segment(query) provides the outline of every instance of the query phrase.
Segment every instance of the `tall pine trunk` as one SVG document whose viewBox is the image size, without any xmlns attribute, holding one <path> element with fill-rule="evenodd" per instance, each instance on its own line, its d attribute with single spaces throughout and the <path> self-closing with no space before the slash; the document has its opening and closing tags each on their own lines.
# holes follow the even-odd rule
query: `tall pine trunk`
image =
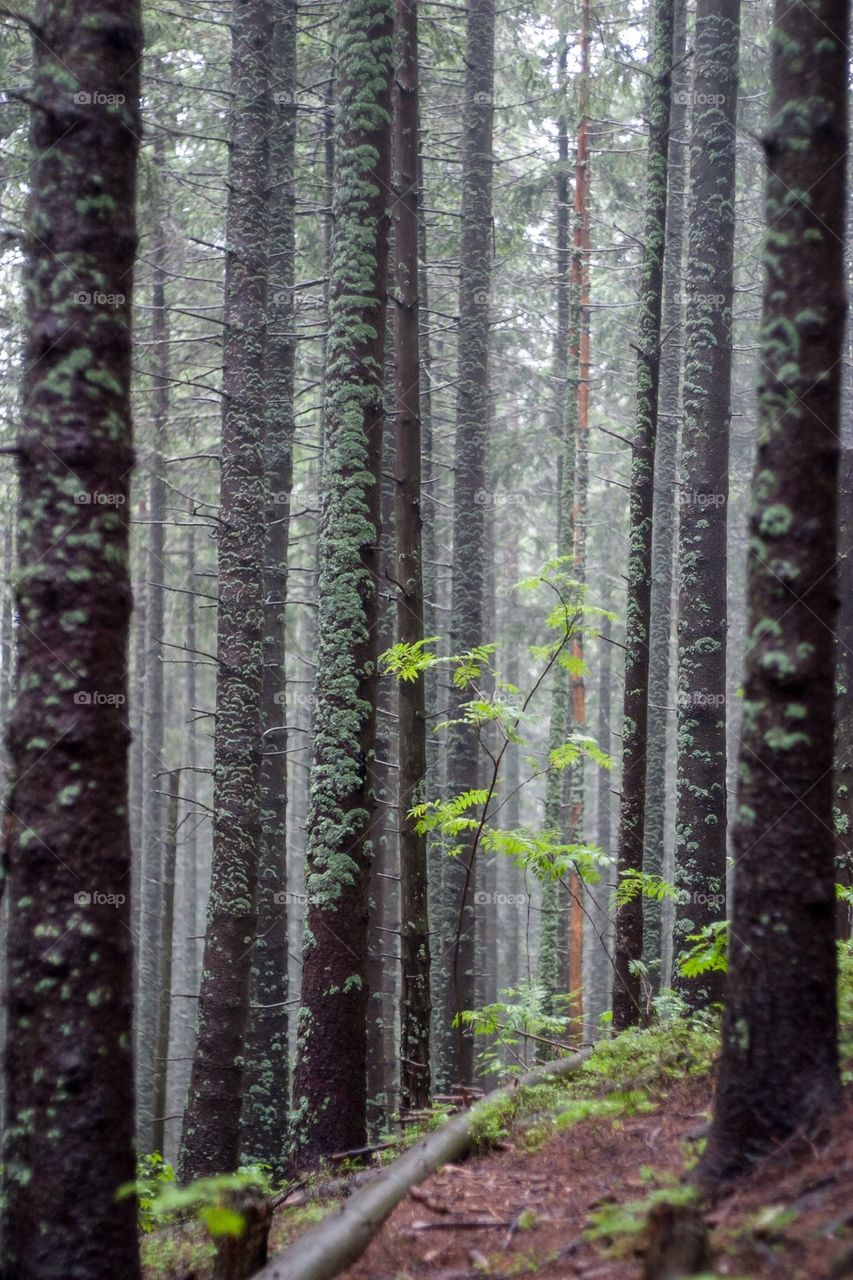
<svg viewBox="0 0 853 1280">
<path fill-rule="evenodd" d="M 492 270 L 492 157 L 495 0 L 468 0 L 466 49 L 465 105 L 462 151 L 462 238 L 460 252 L 459 313 L 455 465 L 453 495 L 453 571 L 450 630 L 450 652 L 460 654 L 483 642 L 483 622 L 486 462 L 489 408 L 490 295 Z M 452 1022 L 458 1011 L 474 1007 L 475 955 L 475 873 L 473 849 L 469 848 L 444 866 L 445 935 L 441 943 L 450 950 L 450 976 L 444 989 L 443 1016 Z M 476 732 L 469 726 L 455 725 L 447 740 L 447 789 L 452 797 L 479 787 L 479 749 Z M 456 1029 L 451 1056 L 458 1080 L 469 1083 L 473 1069 L 473 1038 Z M 452 717 L 459 713 L 458 695 Z"/>
<path fill-rule="evenodd" d="M 583 0 L 581 13 L 579 95 L 575 178 L 572 268 L 572 307 L 573 311 L 571 364 L 574 379 L 572 416 L 575 430 L 573 515 L 572 526 L 573 575 L 582 590 L 585 584 L 588 523 L 590 395 L 590 291 L 589 270 L 590 240 L 590 149 L 589 145 L 590 43 L 590 2 Z M 573 1019 L 576 1034 L 581 1034 L 583 1018 L 583 957 L 584 889 L 579 874 L 574 870 L 570 880 L 570 924 L 568 966 L 569 1012 Z M 572 639 L 572 657 L 576 665 L 571 677 L 570 717 L 573 731 L 582 734 L 586 731 L 586 688 L 583 670 L 584 649 L 582 633 Z M 571 771 L 569 781 L 569 842 L 583 842 L 585 786 L 585 767 L 582 759 Z"/>
<path fill-rule="evenodd" d="M 10 903 L 7 980 L 6 1127 L 3 1156 L 3 1239 L 0 1273 L 8 1280 L 99 1280 L 106 1272 L 133 1280 L 140 1275 L 135 1204 L 115 1194 L 134 1173 L 131 1029 L 132 973 L 129 891 L 127 656 L 131 593 L 128 568 L 128 484 L 132 465 L 130 304 L 136 248 L 135 193 L 140 121 L 138 103 L 142 34 L 139 5 L 133 0 L 43 0 L 37 8 L 30 142 L 30 193 L 26 226 L 27 349 L 17 453 L 19 473 L 17 609 L 18 694 L 9 731 L 12 773 L 4 851 Z M 85 1226 L 80 1221 L 81 1188 L 85 1188 Z"/>
<path fill-rule="evenodd" d="M 644 818 L 648 710 L 648 693 L 655 451 L 657 430 L 662 298 L 668 175 L 668 149 L 671 97 L 671 70 L 675 0 L 654 0 L 652 11 L 651 81 L 644 228 L 640 273 L 635 417 L 630 496 L 622 778 L 618 849 L 618 874 L 643 870 Z M 635 1023 L 642 1014 L 641 980 L 637 966 L 643 954 L 643 895 L 637 893 L 617 908 L 613 1014 L 614 1029 L 620 1031 Z"/>
<path fill-rule="evenodd" d="M 242 1147 L 245 1157 L 265 1162 L 281 1172 L 285 1162 L 289 1077 L 288 1044 L 288 943 L 287 842 L 288 728 L 295 699 L 288 696 L 285 673 L 285 619 L 288 585 L 289 524 L 293 473 L 295 334 L 295 188 L 297 0 L 273 0 L 273 37 L 271 61 L 273 112 L 269 160 L 269 281 L 267 309 L 265 479 L 267 516 L 264 579 L 263 689 L 262 720 L 264 738 L 261 783 L 262 824 L 258 890 L 258 924 L 252 958 L 251 1002 L 247 1039 Z"/>
<path fill-rule="evenodd" d="M 555 393 L 554 424 L 557 464 L 556 556 L 565 558 L 572 554 L 574 538 L 575 438 L 577 361 L 571 359 L 572 331 L 572 277 L 573 273 L 568 124 L 566 110 L 568 50 L 565 33 L 561 30 L 558 54 L 558 91 L 562 112 L 557 122 L 557 164 L 555 178 L 555 252 L 556 329 L 553 378 Z M 557 880 L 547 880 L 542 886 L 538 957 L 538 977 L 551 1007 L 552 997 L 563 989 L 560 970 L 561 917 L 567 905 L 564 886 Z M 559 749 L 566 740 L 570 725 L 570 681 L 568 671 L 559 663 L 554 667 L 548 738 L 549 754 Z M 549 769 L 545 783 L 544 826 L 560 842 L 567 835 L 564 810 L 565 776 L 561 770 Z"/>
<path fill-rule="evenodd" d="M 834 779 L 837 882 L 849 888 L 853 886 L 853 451 L 844 439 L 850 428 L 842 434 L 842 451 L 840 468 L 838 541 L 840 606 L 838 614 L 836 652 L 836 695 L 835 710 L 836 722 Z M 849 901 L 839 901 L 837 908 L 837 933 L 839 938 L 850 938 L 853 915 Z M 843 422 L 849 422 L 849 390 L 842 409 Z M 846 378 L 850 379 L 851 369 L 849 359 L 845 363 Z M 850 321 L 848 315 L 847 342 L 849 348 L 850 336 Z"/>
<path fill-rule="evenodd" d="M 394 167 L 397 198 L 394 206 L 396 269 L 395 293 L 396 455 L 395 486 L 396 578 L 398 594 L 397 641 L 413 644 L 424 638 L 424 600 L 422 551 L 421 436 L 419 383 L 420 345 L 418 254 L 418 0 L 396 0 L 395 147 Z M 425 680 L 423 674 L 412 682 L 401 682 L 398 690 L 400 903 L 401 955 L 401 1106 L 426 1107 L 430 1094 L 430 949 L 428 913 L 426 836 L 417 832 L 408 814 L 412 807 L 426 798 L 426 725 Z"/>
<path fill-rule="evenodd" d="M 143 1150 L 162 1150 L 163 1126 L 156 1123 L 158 1094 L 163 1093 L 167 1063 L 157 1058 L 157 1035 L 162 1016 L 162 988 L 160 971 L 164 939 L 161 926 L 166 905 L 164 897 L 164 840 L 166 836 L 163 767 L 165 724 L 163 645 L 165 621 L 166 542 L 166 487 L 163 475 L 168 439 L 171 364 L 169 321 L 166 304 L 167 239 L 166 162 L 164 134 L 155 135 L 154 156 L 156 191 L 152 250 L 152 321 L 153 371 L 151 390 L 153 438 L 149 464 L 149 490 L 147 523 L 145 684 L 142 775 L 145 842 L 141 850 L 142 894 L 138 943 L 136 1039 L 137 1129 Z"/>
<path fill-rule="evenodd" d="M 172 987 L 174 968 L 174 928 L 176 901 L 176 871 L 178 844 L 179 798 L 181 770 L 173 770 L 164 778 L 157 778 L 156 786 L 168 788 L 161 871 L 162 916 L 158 932 L 158 942 L 160 951 L 156 1038 L 153 1048 L 154 1058 L 154 1082 L 152 1132 L 152 1150 L 163 1153 L 165 1149 L 166 1120 L 168 1089 L 170 1083 L 169 1058 L 172 1004 Z"/>
<path fill-rule="evenodd" d="M 340 9 L 334 188 L 334 218 L 326 388 L 316 693 L 306 876 L 307 906 L 297 1067 L 294 1079 L 294 1161 L 308 1164 L 331 1152 L 363 1145 L 366 1134 L 366 1008 L 367 928 L 374 776 L 378 596 L 388 224 L 387 215 L 391 144 L 391 77 L 393 69 L 393 0 L 345 0 Z"/>
<path fill-rule="evenodd" d="M 726 711 L 727 525 L 732 328 L 735 176 L 740 0 L 698 0 L 695 32 L 688 253 L 679 554 L 676 866 L 675 960 L 686 937 L 725 917 L 727 802 L 726 771 Z M 676 987 L 693 1008 L 721 999 L 724 974 L 715 970 L 692 980 L 676 977 Z"/>
<path fill-rule="evenodd" d="M 587 1035 L 591 1038 L 597 1035 L 601 1016 L 609 1007 L 613 973 L 611 968 L 612 930 L 612 893 L 609 874 L 605 871 L 600 882 L 591 887 L 589 897 L 589 926 L 587 930 L 587 968 L 588 980 L 585 1003 Z M 596 735 L 598 746 L 610 755 L 612 732 L 611 718 L 612 702 L 612 623 L 606 616 L 602 621 L 601 636 L 597 649 L 598 675 L 598 697 Z M 596 839 L 599 848 L 609 855 L 611 851 L 612 825 L 611 807 L 613 802 L 612 778 L 609 770 L 599 768 L 596 813 Z M 604 607 L 609 607 L 609 599 L 606 595 L 601 600 Z"/>
<path fill-rule="evenodd" d="M 674 713 L 670 709 L 674 567 L 674 552 L 677 523 L 677 466 L 681 411 L 681 392 L 683 357 L 683 272 L 688 166 L 687 131 L 690 67 L 686 54 L 687 0 L 676 0 L 674 16 L 673 69 L 664 276 L 661 329 L 662 333 L 658 433 L 655 462 L 655 499 L 652 550 L 648 741 L 646 775 L 644 869 L 651 875 L 663 876 L 671 836 L 667 826 L 667 779 L 673 756 Z M 664 904 L 649 899 L 645 905 L 643 956 L 654 989 L 669 986 L 669 975 L 660 975 L 664 945 Z"/>
<path fill-rule="evenodd" d="M 708 1180 L 725 1179 L 796 1132 L 808 1133 L 841 1103 L 837 1047 L 834 851 L 832 812 L 834 633 L 837 609 L 836 526 L 840 424 L 840 364 L 846 304 L 844 262 L 849 7 L 846 0 L 777 0 L 772 43 L 772 87 L 765 150 L 767 162 L 765 277 L 759 393 L 759 444 L 752 490 L 748 640 L 737 818 L 734 830 L 735 876 L 723 1049 L 711 1132 L 701 1171 Z"/>
<path fill-rule="evenodd" d="M 269 65 L 272 24 L 271 0 L 236 0 L 232 17 L 230 155 L 226 242 L 225 314 L 219 529 L 219 585 L 214 772 L 213 857 L 195 1050 L 179 1160 L 183 1180 L 233 1170 L 239 1162 L 245 1048 L 261 837 L 261 708 L 263 663 L 264 469 L 265 389 L 264 385 L 268 255 L 267 222 L 270 115 Z"/>
</svg>

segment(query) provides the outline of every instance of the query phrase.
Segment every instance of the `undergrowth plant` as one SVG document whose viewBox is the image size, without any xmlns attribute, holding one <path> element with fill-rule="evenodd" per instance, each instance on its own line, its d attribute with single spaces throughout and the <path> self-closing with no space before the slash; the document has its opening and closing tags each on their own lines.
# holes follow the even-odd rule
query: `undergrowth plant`
<svg viewBox="0 0 853 1280">
<path fill-rule="evenodd" d="M 479 1145 L 488 1145 L 512 1134 L 517 1144 L 527 1150 L 536 1150 L 552 1137 L 587 1119 L 601 1119 L 618 1125 L 623 1117 L 651 1111 L 660 1106 L 660 1099 L 673 1084 L 691 1075 L 705 1075 L 710 1071 L 719 1048 L 719 1030 L 712 1015 L 686 1015 L 683 1006 L 651 1027 L 630 1029 L 616 1037 L 599 1043 L 579 1069 L 564 1077 L 546 1077 L 508 1093 L 479 1108 L 473 1131 Z"/>
<path fill-rule="evenodd" d="M 394 645 L 380 657 L 381 669 L 402 681 L 412 681 L 438 665 L 449 669 L 454 686 L 466 695 L 459 716 L 438 726 L 439 732 L 461 723 L 473 728 L 486 761 L 487 785 L 451 797 L 427 799 L 413 806 L 409 815 L 420 833 L 427 833 L 449 859 L 464 855 L 471 866 L 478 853 L 504 856 L 542 885 L 560 883 L 568 896 L 573 875 L 588 885 L 597 883 L 613 859 L 591 843 L 566 841 L 559 829 L 504 828 L 501 817 L 507 798 L 501 796 L 502 773 L 508 749 L 530 747 L 525 731 L 532 722 L 532 707 L 552 671 L 561 668 L 574 678 L 587 672 L 585 663 L 574 651 L 573 641 L 597 639 L 601 622 L 616 615 L 585 602 L 585 586 L 569 575 L 570 556 L 549 560 L 535 576 L 516 585 L 517 591 L 547 593 L 551 602 L 543 623 L 552 638 L 529 649 L 540 670 L 528 692 L 505 680 L 494 663 L 496 644 L 482 644 L 462 654 L 441 657 L 431 649 L 436 637 Z M 539 995 L 532 989 L 517 993 L 499 1009 L 467 1011 L 457 1006 L 457 1027 L 480 1025 L 506 1023 L 508 1057 L 516 1056 L 525 1066 L 532 1057 L 533 1036 L 561 1030 L 558 1024 L 543 1024 L 544 1012 L 535 1008 Z M 532 755 L 524 757 L 530 773 L 521 783 L 522 788 L 541 778 L 583 766 L 586 759 L 607 770 L 613 763 L 591 736 L 575 732 L 543 758 Z M 461 901 L 452 949 L 456 972 L 468 887 Z M 524 1021 L 540 1027 L 534 1032 L 521 1026 Z M 520 1016 L 510 1005 L 526 1007 Z"/>
<path fill-rule="evenodd" d="M 487 1043 L 477 1054 L 478 1069 L 483 1076 L 502 1072 L 521 1073 L 544 1057 L 562 1056 L 573 1050 L 566 1037 L 571 1022 L 568 1011 L 572 995 L 552 995 L 540 981 L 531 980 L 500 992 L 502 999 L 476 1010 L 461 1011 L 458 1020 L 476 1036 L 486 1038 Z"/>
<path fill-rule="evenodd" d="M 136 1179 L 119 1188 L 118 1198 L 136 1197 L 139 1207 L 140 1229 L 145 1235 L 178 1221 L 194 1220 L 204 1226 L 212 1237 L 227 1235 L 240 1236 L 245 1228 L 244 1218 L 229 1202 L 234 1192 L 254 1190 L 265 1196 L 271 1189 L 268 1171 L 260 1165 L 245 1167 L 234 1173 L 198 1179 L 185 1186 L 176 1184 L 174 1170 L 157 1152 L 144 1157 L 139 1161 Z"/>
<path fill-rule="evenodd" d="M 644 1231 L 651 1210 L 660 1204 L 687 1205 L 697 1202 L 697 1190 L 689 1186 L 660 1188 L 651 1192 L 643 1198 L 624 1202 L 606 1203 L 590 1212 L 583 1237 L 590 1241 L 603 1241 L 610 1245 L 614 1252 L 621 1253 Z"/>
<path fill-rule="evenodd" d="M 838 996 L 839 1018 L 839 1054 L 842 1067 L 842 1079 L 845 1084 L 853 1082 L 853 941 L 843 941 L 838 943 L 839 967 Z"/>
</svg>

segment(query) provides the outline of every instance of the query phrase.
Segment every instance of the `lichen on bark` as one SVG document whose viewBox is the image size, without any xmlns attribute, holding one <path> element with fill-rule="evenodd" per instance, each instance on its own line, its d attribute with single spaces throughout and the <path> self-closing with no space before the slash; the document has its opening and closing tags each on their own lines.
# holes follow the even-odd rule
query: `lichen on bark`
<svg viewBox="0 0 853 1280">
<path fill-rule="evenodd" d="M 360 1146 L 365 1141 L 367 928 L 376 707 L 378 578 L 387 264 L 394 0 L 344 0 L 339 14 L 334 189 L 334 235 L 332 251 L 326 381 L 317 660 L 306 872 L 307 914 L 303 951 L 302 1003 L 298 1027 L 298 1054 L 293 1086 L 292 1159 L 297 1163 L 313 1162 L 332 1151 Z"/>
</svg>

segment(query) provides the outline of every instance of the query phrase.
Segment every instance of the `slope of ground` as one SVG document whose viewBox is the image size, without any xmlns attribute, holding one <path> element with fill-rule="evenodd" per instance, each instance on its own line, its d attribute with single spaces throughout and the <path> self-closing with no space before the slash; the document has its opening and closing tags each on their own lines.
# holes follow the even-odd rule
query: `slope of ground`
<svg viewBox="0 0 853 1280">
<path fill-rule="evenodd" d="M 710 1099 L 709 1078 L 703 1075 L 677 1084 L 647 1113 L 584 1119 L 529 1150 L 530 1130 L 524 1123 L 499 1150 L 443 1170 L 419 1187 L 398 1207 L 360 1262 L 345 1273 L 348 1280 L 476 1280 L 480 1277 L 577 1277 L 586 1280 L 638 1280 L 644 1274 L 642 1256 L 647 1243 L 645 1225 L 650 1208 L 661 1199 L 681 1199 L 679 1184 L 694 1161 L 707 1122 Z M 782 1153 L 706 1214 L 714 1269 L 704 1274 L 758 1280 L 838 1280 L 853 1273 L 853 1096 L 823 1145 Z"/>
<path fill-rule="evenodd" d="M 413 1190 L 391 1215 L 360 1260 L 345 1273 L 347 1280 L 468 1280 L 538 1276 L 546 1280 L 673 1280 L 683 1273 L 746 1280 L 853 1280 L 853 1084 L 853 951 L 843 952 L 840 1004 L 841 1054 L 848 1086 L 844 1105 L 820 1144 L 799 1142 L 779 1151 L 713 1207 L 697 1205 L 687 1181 L 704 1145 L 710 1114 L 719 1031 L 712 1023 L 677 1018 L 600 1043 L 582 1069 L 564 1078 L 521 1090 L 485 1109 L 475 1133 L 482 1152 L 461 1164 L 446 1166 Z M 210 1280 L 214 1249 L 199 1222 L 173 1217 L 144 1241 L 145 1280 Z M 372 1176 L 338 1169 L 336 1178 L 313 1178 L 279 1192 L 269 1244 L 275 1256 L 309 1225 L 333 1211 L 350 1187 Z M 694 1257 L 694 1270 L 667 1270 L 651 1263 L 668 1228 Z M 397 1153 L 382 1150 L 376 1158 L 384 1163 Z"/>
</svg>

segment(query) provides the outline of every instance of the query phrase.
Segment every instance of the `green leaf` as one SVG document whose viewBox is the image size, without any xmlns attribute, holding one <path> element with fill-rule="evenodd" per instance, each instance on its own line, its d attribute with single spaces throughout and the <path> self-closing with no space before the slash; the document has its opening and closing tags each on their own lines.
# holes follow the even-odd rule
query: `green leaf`
<svg viewBox="0 0 853 1280">
<path fill-rule="evenodd" d="M 427 670 L 437 664 L 441 660 L 433 653 L 426 651 L 425 646 L 439 642 L 437 636 L 423 638 L 413 643 L 398 643 L 380 655 L 379 660 L 381 670 L 385 673 L 394 675 L 403 682 L 414 682 Z"/>
<path fill-rule="evenodd" d="M 632 869 L 621 872 L 621 879 L 616 891 L 616 905 L 623 905 L 632 901 L 640 895 L 656 901 L 677 898 L 677 890 L 674 884 L 658 876 Z"/>
<path fill-rule="evenodd" d="M 549 757 L 550 766 L 555 769 L 560 770 L 574 766 L 582 758 L 587 758 L 600 767 L 609 770 L 613 767 L 613 760 L 609 755 L 601 750 L 594 739 L 586 735 L 573 734 L 565 743 L 551 751 Z"/>
<path fill-rule="evenodd" d="M 692 978 L 714 971 L 727 972 L 728 933 L 729 921 L 718 921 L 705 926 L 699 933 L 688 935 L 686 941 L 695 943 L 693 947 L 681 953 L 678 958 L 678 969 L 684 977 Z"/>
<path fill-rule="evenodd" d="M 222 1205 L 216 1205 L 202 1208 L 198 1215 L 212 1236 L 222 1236 L 226 1235 L 237 1237 L 242 1235 L 246 1225 L 244 1217 L 235 1211 Z"/>
</svg>

